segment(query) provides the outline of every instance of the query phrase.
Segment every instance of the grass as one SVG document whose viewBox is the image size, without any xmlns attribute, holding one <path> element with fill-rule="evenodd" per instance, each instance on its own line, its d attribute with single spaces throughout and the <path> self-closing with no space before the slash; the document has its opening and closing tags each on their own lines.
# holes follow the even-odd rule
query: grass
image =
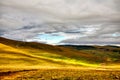
<svg viewBox="0 0 120 80">
<path fill-rule="evenodd" d="M 68 69 L 62 68 L 64 69 L 47 69 L 33 70 L 29 70 L 17 71 L 9 72 L 5 72 L 1 74 L 0 75 L 3 75 L 0 77 L 1 79 L 2 80 L 119 80 L 120 78 L 120 71 L 102 70 L 92 70 L 86 69 L 88 70 L 80 69 Z"/>
<path fill-rule="evenodd" d="M 98 60 L 102 62 L 116 63 L 119 63 L 120 61 L 120 53 L 118 52 L 108 51 L 100 50 L 94 49 L 96 50 L 79 50 L 82 52 L 88 53 L 93 55 L 99 58 Z"/>
<path fill-rule="evenodd" d="M 7 69 L 7 67 L 19 65 L 20 67 L 30 66 L 30 67 L 35 66 L 43 67 L 52 66 L 56 67 L 71 66 L 79 66 L 96 67 L 100 67 L 102 62 L 103 63 L 114 62 L 115 60 L 119 60 L 120 53 L 115 53 L 106 52 L 95 50 L 77 50 L 69 48 L 53 46 L 41 44 L 35 43 L 26 43 L 17 41 L 7 40 L 5 39 L 4 41 L 6 40 L 6 42 L 5 42 L 0 43 L 0 64 L 1 64 L 0 68 L 4 67 L 5 65 Z M 17 44 L 17 48 L 16 46 Z"/>
<path fill-rule="evenodd" d="M 75 65 L 90 66 L 95 67 L 98 65 L 96 64 L 91 64 L 78 60 L 78 61 L 73 58 L 74 59 L 67 57 L 66 57 L 62 55 L 52 53 L 40 51 L 41 50 L 32 49 L 32 53 L 30 50 L 22 49 L 23 48 L 19 49 L 21 48 L 18 49 L 10 46 L 3 45 L 5 44 L 0 44 L 0 64 L 1 64 L 0 68 L 4 67 L 5 66 L 9 68 L 11 67 L 9 66 L 19 66 L 19 67 L 23 66 L 21 67 L 26 66 L 41 66 L 39 67 L 44 66 L 42 67 L 49 66 L 53 66 L 57 67 L 56 66 L 58 67 L 64 65 L 64 66 L 69 65 L 69 66 Z"/>
<path fill-rule="evenodd" d="M 93 50 L 77 50 L 73 48 L 69 48 L 58 46 L 54 46 L 42 44 L 31 42 L 33 43 L 28 43 L 24 42 L 16 41 L 5 39 L 0 40 L 0 80 L 120 80 L 120 62 L 119 64 L 120 58 L 119 60 L 120 55 L 118 51 L 120 50 L 116 48 L 117 52 L 113 52 L 114 49 L 109 48 L 109 50 L 107 49 L 109 51 L 97 49 Z"/>
</svg>

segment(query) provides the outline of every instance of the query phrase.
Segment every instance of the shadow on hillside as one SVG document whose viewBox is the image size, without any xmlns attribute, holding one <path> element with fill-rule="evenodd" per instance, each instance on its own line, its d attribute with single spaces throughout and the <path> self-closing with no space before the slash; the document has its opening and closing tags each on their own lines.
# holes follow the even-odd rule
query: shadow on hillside
<svg viewBox="0 0 120 80">
<path fill-rule="evenodd" d="M 36 56 L 23 53 L 18 52 L 14 52 L 10 51 L 0 50 L 0 53 L 3 53 L 9 56 L 9 55 L 13 55 L 17 57 L 18 58 L 8 57 L 0 56 L 0 60 L 4 60 L 4 59 L 8 61 L 12 61 L 11 60 L 15 61 L 16 59 L 16 61 L 20 60 L 30 63 L 36 63 L 36 64 L 40 62 L 41 60 L 44 61 L 51 63 L 59 64 L 63 65 L 66 64 L 66 63 L 58 61 L 55 61 L 51 59 L 43 58 L 39 56 Z M 20 57 L 19 58 L 19 56 L 20 56 Z M 69 65 L 69 64 L 68 63 L 68 65 Z"/>
</svg>

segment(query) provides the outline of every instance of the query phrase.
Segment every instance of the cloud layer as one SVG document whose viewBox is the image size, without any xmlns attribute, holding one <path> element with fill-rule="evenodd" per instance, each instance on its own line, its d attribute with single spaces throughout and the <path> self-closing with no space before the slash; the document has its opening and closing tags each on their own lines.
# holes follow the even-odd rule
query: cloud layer
<svg viewBox="0 0 120 80">
<path fill-rule="evenodd" d="M 93 44 L 93 41 L 96 45 L 97 43 L 102 44 L 120 44 L 120 7 L 119 9 L 120 1 L 118 0 L 27 0 L 23 1 L 17 0 L 1 0 L 0 3 L 0 36 L 6 37 L 12 39 L 18 40 L 35 41 L 39 41 L 52 44 L 58 44 L 62 43 L 67 44 Z M 49 34 L 50 36 L 48 37 L 55 37 L 54 35 L 58 36 L 58 40 L 61 36 L 65 38 L 57 41 L 53 41 L 42 39 L 40 38 L 42 37 L 37 38 L 42 34 L 43 36 Z M 51 38 L 47 38 L 45 39 L 49 39 Z"/>
</svg>

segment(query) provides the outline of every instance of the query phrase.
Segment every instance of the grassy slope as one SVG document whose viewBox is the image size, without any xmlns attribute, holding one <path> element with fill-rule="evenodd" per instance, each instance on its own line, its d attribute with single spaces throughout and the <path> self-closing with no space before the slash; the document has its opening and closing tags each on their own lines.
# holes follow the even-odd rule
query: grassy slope
<svg viewBox="0 0 120 80">
<path fill-rule="evenodd" d="M 99 64 L 104 62 L 102 61 L 106 62 L 106 60 L 104 60 L 104 58 L 88 53 L 85 51 L 82 52 L 74 49 L 72 48 L 68 48 L 64 47 L 54 46 L 33 42 L 27 43 L 29 42 L 23 42 L 11 40 L 3 38 L 0 38 L 0 68 L 11 68 L 35 68 L 42 67 L 40 68 L 49 67 L 67 67 L 77 65 L 82 66 L 86 66 L 97 67 L 98 65 Z"/>
<path fill-rule="evenodd" d="M 118 80 L 120 79 L 120 71 L 117 69 L 120 69 L 120 67 L 119 65 L 111 66 L 103 66 L 99 68 L 89 68 L 84 66 L 92 66 L 96 67 L 96 65 L 92 63 L 101 63 L 100 59 L 106 62 L 106 61 L 99 57 L 98 57 L 101 53 L 97 51 L 98 55 L 94 55 L 92 52 L 87 50 L 88 51 L 83 50 L 82 52 L 78 50 L 76 50 L 72 48 L 61 47 L 48 45 L 36 43 L 32 42 L 33 43 L 28 43 L 17 41 L 10 40 L 2 38 L 0 38 L 0 80 L 42 80 L 115 80 L 113 79 Z M 82 65 L 82 67 L 80 66 L 73 66 L 76 65 Z M 109 68 L 110 69 L 105 69 L 105 68 Z M 51 68 L 53 69 L 48 69 Z M 25 70 L 28 69 L 30 70 Z"/>
<path fill-rule="evenodd" d="M 75 50 L 72 50 L 68 48 L 54 46 L 42 44 L 37 43 L 33 42 L 31 43 L 16 41 L 11 40 L 3 38 L 0 38 L 0 68 L 29 68 L 29 67 L 31 68 L 35 67 L 33 68 L 44 67 L 60 67 L 77 65 L 88 66 L 97 66 L 94 64 L 90 64 L 89 61 L 88 62 L 90 55 L 86 55 L 83 53 L 81 53 Z M 77 58 L 79 57 L 79 59 L 75 59 Z M 88 58 L 88 60 L 87 59 L 84 58 Z M 92 63 L 92 60 L 91 61 Z"/>
<path fill-rule="evenodd" d="M 83 45 L 81 46 L 77 45 L 79 46 L 73 45 L 65 45 L 67 46 L 63 46 L 66 47 L 70 48 L 73 49 L 71 48 L 78 50 L 79 51 L 87 54 L 87 53 L 92 55 L 96 57 L 96 61 L 110 64 L 112 63 L 116 63 L 114 64 L 119 63 L 120 63 L 120 47 L 116 46 L 87 46 Z"/>
</svg>

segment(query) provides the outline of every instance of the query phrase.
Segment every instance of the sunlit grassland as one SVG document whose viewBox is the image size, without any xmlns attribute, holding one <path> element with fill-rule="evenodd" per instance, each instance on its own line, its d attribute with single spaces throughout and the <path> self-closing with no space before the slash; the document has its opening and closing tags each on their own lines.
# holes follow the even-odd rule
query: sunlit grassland
<svg viewBox="0 0 120 80">
<path fill-rule="evenodd" d="M 38 48 L 31 46 L 33 47 L 25 46 L 17 46 L 17 48 L 15 44 L 11 45 L 13 46 L 0 43 L 0 80 L 120 80 L 120 65 L 119 63 L 115 63 L 114 61 L 119 60 L 119 53 L 113 53 L 101 51 L 102 52 L 97 52 L 97 50 L 86 50 L 82 51 L 72 50 L 65 48 L 59 48 L 48 46 L 41 46 Z"/>
<path fill-rule="evenodd" d="M 77 52 L 73 50 L 73 52 L 72 52 L 69 50 L 63 51 L 59 53 L 59 50 L 57 53 L 57 50 L 48 51 L 44 51 L 41 49 L 37 49 L 29 47 L 15 47 L 7 45 L 0 43 L 0 65 L 1 63 L 0 67 L 1 69 L 4 68 L 35 68 L 44 67 L 42 68 L 51 67 L 55 68 L 58 67 L 68 67 L 81 66 L 102 68 L 118 68 L 116 69 L 120 68 L 119 64 L 114 64 L 114 63 L 107 65 L 109 64 L 105 65 L 101 65 L 101 63 L 96 62 L 97 56 L 101 57 L 101 58 L 101 60 L 105 61 L 104 60 L 103 58 L 102 60 L 103 57 L 104 58 L 103 55 L 105 55 L 105 58 L 106 59 L 107 59 L 105 53 L 101 52 L 103 53 L 98 52 L 94 50 L 95 51 L 89 50 L 85 50 L 82 52 L 88 52 L 84 54 L 80 53 L 76 54 Z M 95 62 L 91 63 L 90 64 L 89 60 L 87 61 L 88 58 L 92 60 L 93 61 Z M 106 53 L 108 55 L 112 55 L 110 56 L 114 55 L 113 56 L 115 55 L 107 52 Z M 73 57 L 69 57 L 70 54 Z M 111 57 L 110 59 L 115 59 Z M 61 55 L 61 54 L 65 54 L 66 55 Z M 92 54 L 90 53 L 94 53 L 94 54 Z M 95 53 L 99 53 L 97 54 L 95 54 Z M 44 47 L 43 45 L 42 47 Z M 45 48 L 47 48 L 46 46 Z M 64 48 L 63 50 L 65 50 Z M 102 57 L 100 56 L 102 55 Z M 95 59 L 94 57 L 95 55 Z"/>
<path fill-rule="evenodd" d="M 82 61 L 66 57 L 62 55 L 52 53 L 46 52 L 40 51 L 42 50 L 31 49 L 27 50 L 29 49 L 20 48 L 16 48 L 2 44 L 0 44 L 0 66 L 1 70 L 3 68 L 37 68 L 44 67 L 42 68 L 54 67 L 52 68 L 57 67 L 71 67 L 76 65 L 79 66 L 79 65 L 82 66 L 96 67 L 99 65 L 95 64 L 92 64 Z"/>
</svg>

